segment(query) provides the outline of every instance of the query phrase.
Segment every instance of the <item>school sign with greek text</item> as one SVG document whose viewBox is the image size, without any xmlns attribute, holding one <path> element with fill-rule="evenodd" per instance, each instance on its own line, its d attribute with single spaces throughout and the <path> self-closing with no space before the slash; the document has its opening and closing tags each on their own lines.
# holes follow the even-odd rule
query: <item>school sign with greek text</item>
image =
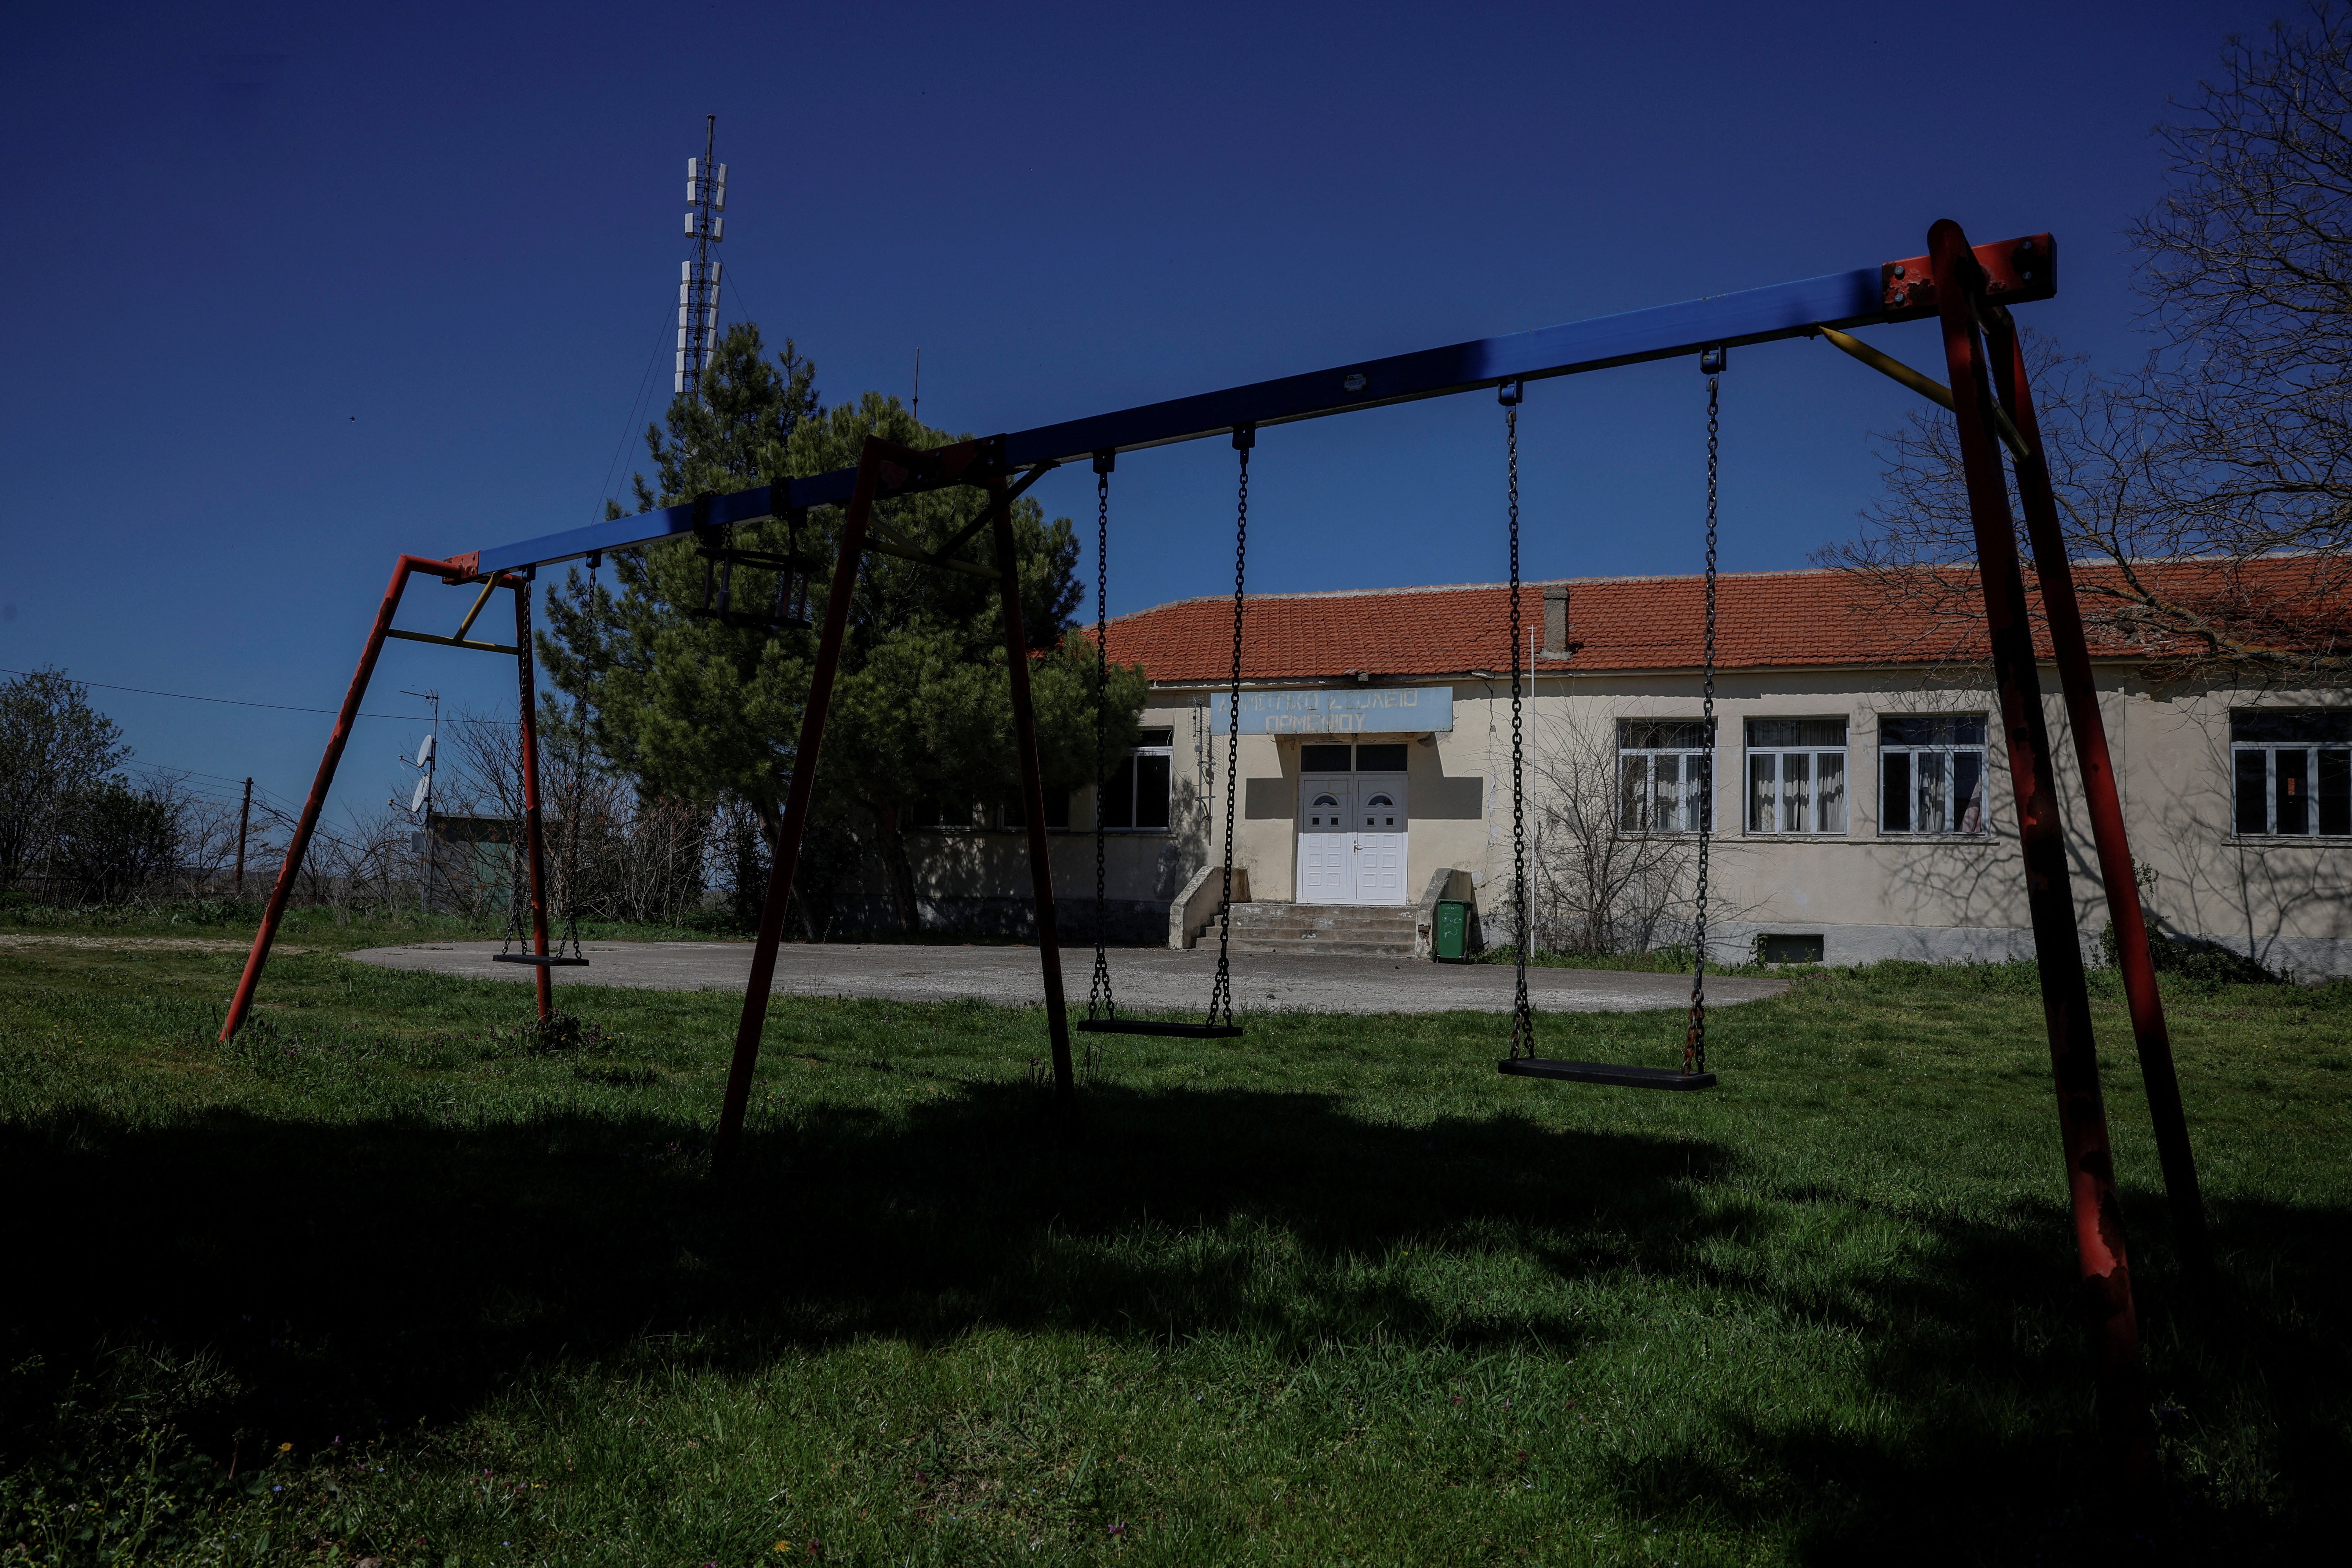
<svg viewBox="0 0 2352 1568">
<path fill-rule="evenodd" d="M 1241 697 L 1240 733 L 1246 734 L 1297 735 L 1450 732 L 1453 728 L 1453 693 L 1450 686 L 1414 688 L 1351 688 L 1244 692 Z M 1212 699 L 1212 731 L 1218 735 L 1229 732 L 1229 693 L 1217 692 Z"/>
</svg>

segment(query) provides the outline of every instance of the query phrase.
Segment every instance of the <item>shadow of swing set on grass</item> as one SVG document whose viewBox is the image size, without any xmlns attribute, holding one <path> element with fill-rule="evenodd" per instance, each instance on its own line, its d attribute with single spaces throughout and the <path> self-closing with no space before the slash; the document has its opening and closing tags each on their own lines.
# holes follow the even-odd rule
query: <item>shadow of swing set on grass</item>
<svg viewBox="0 0 2352 1568">
<path fill-rule="evenodd" d="M 1325 1094 L 1095 1085 L 1083 1142 L 1052 1138 L 1048 1098 L 1032 1088 L 838 1064 L 817 1072 L 908 1086 L 895 1103 L 780 1094 L 751 1123 L 741 1174 L 717 1203 L 697 1171 L 696 1123 L 671 1116 L 552 1111 L 503 1121 L 403 1113 L 331 1122 L 226 1110 L 124 1125 L 89 1107 L 8 1132 L 5 1178 L 21 1206 L 20 1256 L 72 1260 L 12 1314 L 18 1343 L 213 1346 L 236 1392 L 217 1405 L 175 1413 L 202 1448 L 288 1441 L 301 1449 L 456 1425 L 520 1399 L 564 1409 L 522 1447 L 576 1444 L 583 1379 L 600 1409 L 648 1377 L 684 1384 L 644 1407 L 665 1426 L 714 1401 L 755 1423 L 744 1385 L 856 1382 L 862 1348 L 886 1342 L 950 1363 L 1072 1339 L 1147 1384 L 1168 1377 L 1226 1401 L 1270 1382 L 1294 1393 L 1237 1437 L 1243 1456 L 1362 1510 L 1367 1477 L 1288 1451 L 1352 1429 L 1422 1435 L 1431 1474 L 1406 1494 L 1514 1477 L 1527 1458 L 1585 1504 L 1725 1536 L 1775 1535 L 1816 1559 L 1934 1524 L 1987 1550 L 2101 1531 L 2086 1518 L 2079 1348 L 2063 1324 L 2065 1268 L 2051 1203 L 1874 1205 L 1850 1183 L 1779 1180 L 1718 1135 L 1550 1126 L 1511 1110 L 1396 1123 Z M 2286 1273 L 2194 1309 L 2168 1301 L 2152 1326 L 2174 1401 L 2204 1415 L 2261 1397 L 2280 1430 L 2273 1487 L 2313 1500 L 2345 1458 L 2346 1353 L 2304 1303 L 2340 1291 L 2352 1217 L 2247 1203 L 2223 1208 L 2224 1248 L 2264 1255 Z M 1460 1388 L 1517 1390 L 1510 1437 L 1438 1432 Z M 1140 1478 L 1106 1508 L 1216 1511 L 1215 1489 Z M 966 1401 L 1045 1399 L 1035 1367 L 906 1416 L 936 1430 Z M 856 1463 L 900 1483 L 917 1464 L 876 1434 Z M 2238 1495 L 2198 1529 L 2275 1529 Z M 599 1084 L 645 1084 L 659 1068 L 581 1063 Z M 1067 1440 L 1146 1447 L 1152 1434 L 1077 1430 Z M 849 1419 L 814 1441 L 840 1463 Z M 677 1457 L 629 1449 L 656 1476 Z M 858 1538 L 845 1517 L 827 1528 L 845 1550 Z M 745 1541 L 770 1527 L 746 1500 Z M 498 1466 L 552 1468 L 545 1451 Z"/>
</svg>

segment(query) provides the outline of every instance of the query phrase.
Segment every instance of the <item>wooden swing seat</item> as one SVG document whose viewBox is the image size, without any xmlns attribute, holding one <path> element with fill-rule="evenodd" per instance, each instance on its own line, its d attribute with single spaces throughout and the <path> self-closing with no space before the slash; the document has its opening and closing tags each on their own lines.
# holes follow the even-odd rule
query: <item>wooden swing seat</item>
<svg viewBox="0 0 2352 1568">
<path fill-rule="evenodd" d="M 1497 1071 L 1507 1075 L 1622 1087 L 1673 1090 L 1697 1090 L 1714 1087 L 1717 1080 L 1714 1072 L 1685 1072 L 1680 1069 L 1617 1065 L 1539 1058 L 1521 1058 L 1498 1059 Z"/>
<path fill-rule="evenodd" d="M 572 957 L 528 953 L 502 953 L 492 955 L 492 962 L 530 964 L 544 967 L 571 966 L 589 966 L 592 962 L 583 957 Z"/>
</svg>

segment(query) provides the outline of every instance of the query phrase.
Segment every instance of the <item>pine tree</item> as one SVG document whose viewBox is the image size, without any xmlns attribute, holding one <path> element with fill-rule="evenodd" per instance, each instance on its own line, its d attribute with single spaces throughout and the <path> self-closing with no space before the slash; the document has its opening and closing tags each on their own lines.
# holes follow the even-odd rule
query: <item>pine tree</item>
<svg viewBox="0 0 2352 1568">
<path fill-rule="evenodd" d="M 922 808 L 939 805 L 953 817 L 1002 802 L 1017 784 L 998 592 L 992 581 L 871 553 L 862 562 L 817 783 L 817 808 L 797 876 L 804 927 L 814 935 L 835 893 L 869 860 L 878 863 L 900 931 L 919 929 L 918 845 L 940 841 L 909 835 Z M 593 602 L 577 570 L 551 597 L 539 650 L 556 688 L 588 704 L 596 747 L 644 789 L 710 802 L 725 791 L 751 805 L 773 845 L 814 659 L 814 629 L 773 632 L 729 626 L 688 614 L 703 601 L 704 565 L 688 549 L 669 545 L 615 553 Z M 921 449 L 965 438 L 919 425 L 897 399 L 868 392 L 854 405 L 822 410 L 811 365 L 790 346 L 770 365 L 753 327 L 737 326 L 717 349 L 700 402 L 682 396 L 647 437 L 659 487 L 636 479 L 637 499 L 646 507 L 854 466 L 867 434 Z M 1044 771 L 1050 790 L 1093 783 L 1096 677 L 1091 642 L 1069 636 L 1081 597 L 1074 528 L 1024 499 L 1014 505 L 1013 528 Z M 921 546 L 943 545 L 979 508 L 976 491 L 955 489 L 896 499 L 877 506 L 877 521 Z M 738 548 L 833 558 L 842 517 L 828 507 L 813 512 L 796 537 L 781 518 L 737 530 Z M 1112 756 L 1131 745 L 1147 684 L 1139 667 L 1113 671 L 1107 691 Z M 777 595 L 772 574 L 738 567 L 734 604 L 766 606 Z M 812 619 L 820 621 L 829 573 L 812 584 Z M 985 531 L 967 552 L 992 563 L 993 543 Z"/>
</svg>

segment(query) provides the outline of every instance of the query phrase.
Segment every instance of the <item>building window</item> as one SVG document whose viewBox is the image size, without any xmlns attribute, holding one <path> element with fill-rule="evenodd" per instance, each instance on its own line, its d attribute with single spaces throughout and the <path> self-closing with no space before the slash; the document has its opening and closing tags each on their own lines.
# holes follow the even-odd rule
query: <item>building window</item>
<svg viewBox="0 0 2352 1568">
<path fill-rule="evenodd" d="M 1619 830 L 1629 833 L 1695 833 L 1712 829 L 1712 768 L 1704 721 L 1622 720 L 1619 721 Z"/>
<path fill-rule="evenodd" d="M 1986 721 L 1983 714 L 1881 714 L 1880 719 L 1880 831 L 1884 834 L 1985 834 Z"/>
<path fill-rule="evenodd" d="M 1138 742 L 1103 785 L 1098 796 L 1099 825 L 1106 830 L 1138 831 L 1165 831 L 1171 824 L 1171 781 L 1172 766 L 1172 728 L 1147 728 L 1139 732 Z"/>
<path fill-rule="evenodd" d="M 1408 746 L 1403 743 L 1369 743 L 1360 745 L 1310 743 L 1301 746 L 1301 769 L 1307 773 L 1359 772 L 1363 773 L 1404 773 L 1408 771 Z"/>
<path fill-rule="evenodd" d="M 1846 764 L 1847 721 L 1843 719 L 1751 719 L 1746 724 L 1748 787 L 1748 830 L 1759 834 L 1843 834 L 1847 829 Z"/>
<path fill-rule="evenodd" d="M 2352 837 L 2352 710 L 2256 710 L 2232 711 L 2231 742 L 2234 784 L 2233 827 L 2238 834 L 2252 835 Z"/>
</svg>

